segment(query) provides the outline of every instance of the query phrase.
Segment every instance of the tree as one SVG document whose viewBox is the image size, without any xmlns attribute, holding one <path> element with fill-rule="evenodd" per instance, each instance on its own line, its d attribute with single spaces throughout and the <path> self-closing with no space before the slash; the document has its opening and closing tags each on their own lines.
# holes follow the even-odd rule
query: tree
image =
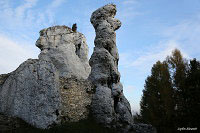
<svg viewBox="0 0 200 133">
<path fill-rule="evenodd" d="M 200 107 L 200 62 L 195 59 L 194 59 L 190 61 L 189 68 L 187 72 L 187 78 L 186 83 L 187 89 L 185 95 L 186 109 L 185 107 L 186 114 L 186 118 L 187 126 L 190 127 L 199 127 L 200 113 L 199 115 Z"/>
<path fill-rule="evenodd" d="M 186 113 L 185 109 L 187 108 L 185 103 L 186 103 L 185 99 L 185 95 L 187 90 L 186 83 L 187 73 L 188 63 L 187 65 L 187 60 L 183 58 L 180 51 L 178 49 L 174 49 L 176 50 L 172 51 L 172 55 L 167 57 L 167 59 L 166 60 L 169 66 L 169 70 L 171 75 L 173 88 L 174 92 L 173 94 L 173 98 L 175 103 L 175 108 L 174 106 L 175 112 L 175 121 L 176 127 L 183 127 L 186 125 L 185 121 L 186 123 L 185 117 L 186 119 Z"/>
<path fill-rule="evenodd" d="M 178 127 L 195 127 L 199 128 L 199 124 L 200 116 L 199 112 L 200 110 L 200 62 L 195 59 L 191 60 L 189 64 L 187 60 L 183 58 L 180 51 L 176 48 L 172 53 L 172 55 L 167 57 L 165 61 L 163 62 L 158 61 L 152 68 L 150 77 L 149 75 L 146 80 L 140 105 L 141 109 L 140 111 L 141 115 L 136 116 L 136 120 L 138 120 L 142 122 L 151 124 L 156 127 L 158 132 L 176 132 Z"/>
<path fill-rule="evenodd" d="M 165 131 L 171 129 L 168 127 L 172 127 L 172 125 L 173 107 L 174 107 L 172 98 L 173 94 L 173 91 L 172 84 L 168 67 L 168 64 L 165 62 L 161 63 L 160 60 L 153 65 L 151 72 L 151 76 L 148 76 L 145 82 L 142 99 L 140 104 L 141 108 L 140 112 L 141 114 L 142 120 L 146 123 L 147 123 L 151 124 L 157 128 L 158 132 L 160 132 Z"/>
</svg>

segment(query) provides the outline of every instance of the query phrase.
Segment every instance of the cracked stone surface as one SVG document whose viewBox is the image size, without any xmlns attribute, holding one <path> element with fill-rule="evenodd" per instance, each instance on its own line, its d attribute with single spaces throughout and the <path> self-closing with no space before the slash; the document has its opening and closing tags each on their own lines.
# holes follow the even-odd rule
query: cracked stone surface
<svg viewBox="0 0 200 133">
<path fill-rule="evenodd" d="M 86 119 L 89 113 L 89 107 L 91 103 L 91 97 L 92 93 L 91 83 L 87 79 L 90 72 L 90 68 L 88 60 L 88 47 L 84 35 L 78 32 L 73 32 L 69 27 L 63 26 L 54 26 L 40 31 L 40 36 L 35 45 L 40 48 L 41 52 L 38 59 L 29 59 L 23 63 L 14 71 L 8 74 L 0 75 L 0 112 L 9 116 L 18 117 L 30 124 L 36 127 L 45 129 L 51 127 L 51 125 L 59 124 L 63 122 L 75 122 L 82 119 Z M 64 89 L 63 84 L 66 86 L 64 87 L 70 89 Z"/>
<path fill-rule="evenodd" d="M 70 122 L 77 122 L 82 119 L 87 119 L 87 118 L 89 114 L 89 109 L 91 104 L 93 91 L 94 91 L 93 88 L 92 84 L 87 80 L 81 79 L 83 80 L 78 79 L 74 77 L 69 78 L 65 78 L 61 77 L 60 80 L 61 100 L 62 107 L 61 108 L 61 114 L 62 120 Z"/>
<path fill-rule="evenodd" d="M 119 57 L 117 48 L 116 43 L 116 35 L 115 31 L 120 28 L 121 22 L 117 19 L 113 17 L 116 15 L 117 10 L 115 5 L 111 4 L 102 7 L 93 12 L 90 20 L 94 27 L 96 32 L 95 45 L 94 51 L 89 61 L 91 68 L 91 73 L 89 78 L 96 87 L 96 92 L 93 97 L 92 104 L 92 112 L 96 120 L 100 123 L 108 127 L 112 127 L 113 126 L 118 128 L 122 128 L 126 127 L 125 130 L 128 131 L 131 127 L 132 122 L 132 117 L 130 105 L 123 93 L 123 87 L 120 81 L 120 74 L 118 70 L 118 65 Z"/>
<path fill-rule="evenodd" d="M 71 77 L 72 75 L 77 77 L 78 78 L 83 79 L 87 79 L 88 76 L 90 72 L 90 67 L 88 61 L 88 47 L 86 43 L 86 39 L 84 35 L 78 32 L 73 32 L 69 27 L 63 26 L 54 26 L 40 31 L 40 36 L 36 43 L 36 46 L 41 49 L 41 52 L 39 56 L 39 59 L 44 60 L 51 61 L 57 69 L 61 77 Z"/>
<path fill-rule="evenodd" d="M 0 112 L 11 116 L 15 116 L 20 118 L 32 125 L 41 128 L 45 128 L 54 123 L 59 123 L 58 118 L 56 113 L 60 107 L 60 103 L 59 84 L 58 79 L 59 81 L 58 73 L 52 63 L 47 61 L 43 61 L 35 59 L 29 59 L 20 65 L 18 69 L 11 73 L 4 83 L 0 89 Z"/>
<path fill-rule="evenodd" d="M 47 28 L 40 31 L 40 36 L 35 45 L 42 51 L 39 55 L 39 59 L 29 59 L 23 63 L 14 71 L 10 73 L 0 75 L 0 118 L 5 119 L 9 118 L 8 122 L 11 121 L 10 117 L 16 117 L 21 119 L 35 127 L 45 129 L 64 122 L 76 122 L 88 118 L 90 113 L 94 117 L 97 123 L 109 128 L 114 128 L 121 132 L 155 132 L 152 126 L 144 124 L 133 124 L 133 122 L 130 105 L 123 93 L 123 86 L 120 81 L 120 73 L 118 70 L 118 66 L 119 56 L 116 44 L 116 35 L 115 31 L 120 28 L 121 23 L 118 19 L 114 18 L 117 11 L 116 6 L 111 3 L 100 8 L 93 12 L 90 20 L 96 32 L 96 37 L 94 42 L 95 46 L 94 51 L 89 61 L 88 60 L 88 47 L 84 35 L 78 32 L 73 32 L 72 29 L 66 26 L 56 26 Z M 1 121 L 0 119 L 0 126 L 7 130 L 7 122 Z M 10 126 L 19 124 L 17 121 L 12 124 Z"/>
</svg>

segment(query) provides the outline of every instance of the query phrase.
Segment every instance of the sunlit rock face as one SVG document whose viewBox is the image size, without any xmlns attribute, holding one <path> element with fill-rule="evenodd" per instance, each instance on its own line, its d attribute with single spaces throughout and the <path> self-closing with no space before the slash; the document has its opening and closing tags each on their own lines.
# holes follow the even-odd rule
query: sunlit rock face
<svg viewBox="0 0 200 133">
<path fill-rule="evenodd" d="M 132 117 L 130 105 L 123 93 L 123 87 L 120 81 L 120 74 L 118 70 L 118 65 L 119 57 L 117 48 L 116 43 L 116 35 L 115 31 L 120 28 L 121 22 L 117 19 L 113 17 L 116 15 L 117 10 L 115 5 L 110 4 L 100 8 L 93 12 L 90 20 L 94 27 L 96 32 L 95 45 L 94 51 L 89 61 L 91 68 L 91 73 L 89 78 L 96 87 L 96 92 L 93 97 L 92 104 L 92 112 L 96 120 L 97 121 L 102 124 L 109 127 L 114 127 L 121 128 L 123 127 L 125 131 L 131 130 Z"/>
<path fill-rule="evenodd" d="M 36 46 L 40 48 L 41 52 L 38 59 L 51 61 L 57 69 L 61 77 L 71 77 L 71 75 L 73 75 L 80 78 L 86 79 L 88 76 L 90 72 L 90 67 L 88 61 L 88 47 L 86 43 L 86 39 L 83 34 L 82 34 L 78 32 L 73 32 L 71 28 L 64 26 L 54 26 L 56 27 L 51 27 L 40 31 L 40 36 L 36 43 Z"/>
<path fill-rule="evenodd" d="M 91 103 L 92 89 L 92 85 L 87 79 L 90 72 L 90 67 L 88 61 L 88 48 L 85 37 L 81 33 L 72 31 L 69 27 L 63 26 L 54 26 L 40 31 L 40 36 L 35 45 L 40 48 L 41 52 L 38 59 L 29 59 L 23 63 L 14 71 L 8 74 L 0 75 L 0 112 L 1 112 L 7 115 L 18 117 L 32 125 L 39 128 L 48 128 L 55 124 L 59 124 L 63 122 L 76 122 L 82 119 L 86 119 L 89 114 L 89 107 Z"/>
<path fill-rule="evenodd" d="M 21 64 L 16 70 L 8 74 L 0 75 L 0 118 L 6 119 L 11 117 L 13 118 L 17 117 L 21 119 L 35 127 L 45 129 L 66 122 L 78 122 L 81 120 L 95 120 L 98 124 L 115 130 L 118 132 L 134 132 L 139 133 L 152 132 L 156 131 L 150 125 L 142 124 L 133 124 L 133 122 L 130 105 L 123 93 L 123 86 L 120 81 L 120 74 L 118 70 L 118 65 L 119 57 L 116 42 L 116 35 L 115 31 L 120 28 L 121 22 L 114 17 L 117 11 L 116 6 L 111 3 L 100 8 L 93 12 L 90 20 L 96 32 L 96 37 L 94 42 L 95 46 L 94 51 L 89 61 L 88 60 L 88 47 L 84 35 L 78 32 L 76 27 L 74 30 L 66 26 L 56 26 L 47 28 L 40 31 L 40 38 L 36 41 L 36 45 L 41 51 L 38 59 L 29 59 Z M 7 125 L 4 121 L 3 126 Z M 2 124 L 0 119 L 0 128 Z"/>
<path fill-rule="evenodd" d="M 9 115 L 18 117 L 22 119 L 28 123 L 34 126 L 41 128 L 46 128 L 50 125 L 54 123 L 59 123 L 57 112 L 59 112 L 61 98 L 59 92 L 59 76 L 55 68 L 51 62 L 44 61 L 35 59 L 29 59 L 20 65 L 15 71 L 10 73 L 9 77 L 6 79 L 4 83 L 0 89 L 0 112 Z"/>
</svg>

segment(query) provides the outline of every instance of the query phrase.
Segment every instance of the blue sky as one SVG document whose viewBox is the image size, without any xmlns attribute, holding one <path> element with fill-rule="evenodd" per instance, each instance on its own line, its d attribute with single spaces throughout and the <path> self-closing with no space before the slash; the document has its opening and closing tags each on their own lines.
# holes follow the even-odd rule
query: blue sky
<svg viewBox="0 0 200 133">
<path fill-rule="evenodd" d="M 83 33 L 86 37 L 89 48 L 89 55 L 91 55 L 93 50 L 95 33 L 89 19 L 93 11 L 102 6 L 111 2 L 117 5 L 118 11 L 116 17 L 122 21 L 122 27 L 117 32 L 117 44 L 120 56 L 119 69 L 121 73 L 121 81 L 124 86 L 124 92 L 131 104 L 133 111 L 139 111 L 139 104 L 146 77 L 150 74 L 151 68 L 156 61 L 160 60 L 164 60 L 167 55 L 170 55 L 171 51 L 176 48 L 180 49 L 184 57 L 189 59 L 194 58 L 200 59 L 200 0 L 41 0 L 0 0 L 0 74 L 10 72 L 14 70 L 24 61 L 29 58 L 37 58 L 40 51 L 35 45 L 35 42 L 39 36 L 39 32 L 41 29 L 56 25 L 65 25 L 70 26 L 74 23 L 77 23 L 78 27 L 78 31 Z"/>
</svg>

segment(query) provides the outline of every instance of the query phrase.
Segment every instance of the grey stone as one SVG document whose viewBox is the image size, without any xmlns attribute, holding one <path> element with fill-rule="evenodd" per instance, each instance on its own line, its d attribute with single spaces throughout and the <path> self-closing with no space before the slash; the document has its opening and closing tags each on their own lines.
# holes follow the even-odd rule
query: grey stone
<svg viewBox="0 0 200 133">
<path fill-rule="evenodd" d="M 113 100 L 111 96 L 111 92 L 110 88 L 101 86 L 98 86 L 96 89 L 96 91 L 93 97 L 92 102 L 91 109 L 93 110 L 91 110 L 94 115 L 95 113 L 95 119 L 99 122 L 103 124 L 107 127 L 110 127 L 110 124 L 113 120 L 114 119 L 113 114 L 114 110 L 113 105 Z"/>
<path fill-rule="evenodd" d="M 73 32 L 69 27 L 63 26 L 54 26 L 40 31 L 40 36 L 35 45 L 40 48 L 41 52 L 38 59 L 30 59 L 21 64 L 16 70 L 8 74 L 0 75 L 0 112 L 7 115 L 20 118 L 33 126 L 44 129 L 56 124 L 61 124 L 61 122 L 76 122 L 82 119 L 87 119 L 89 112 L 89 107 L 91 104 L 91 98 L 93 91 L 92 84 L 87 79 L 90 72 L 90 68 L 88 60 L 88 47 L 84 35 L 78 32 Z"/>
<path fill-rule="evenodd" d="M 40 36 L 35 45 L 42 50 L 38 59 L 29 59 L 23 63 L 14 71 L 8 74 L 0 75 L 0 114 L 0 118 L 4 119 L 12 117 L 17 117 L 36 127 L 45 129 L 57 124 L 62 124 L 62 122 L 77 122 L 81 120 L 86 119 L 92 114 L 97 123 L 109 128 L 115 128 L 119 132 L 138 132 L 136 133 L 156 132 L 154 128 L 150 125 L 142 124 L 133 124 L 133 122 L 130 105 L 123 93 L 123 86 L 120 81 L 120 74 L 118 70 L 118 66 L 119 56 L 116 44 L 116 35 L 115 31 L 120 28 L 121 22 L 114 17 L 117 11 L 116 6 L 111 3 L 100 8 L 93 12 L 90 20 L 96 30 L 95 47 L 93 53 L 88 63 L 88 47 L 84 35 L 65 26 L 56 26 L 47 28 L 40 31 Z M 3 127 L 6 128 L 5 123 L 3 121 Z"/>
<path fill-rule="evenodd" d="M 2 86 L 6 80 L 9 76 L 11 74 L 7 73 L 9 74 L 4 74 L 0 75 L 0 91 L 2 87 Z"/>
<path fill-rule="evenodd" d="M 40 48 L 41 50 L 39 57 L 40 60 L 44 60 L 51 61 L 57 69 L 61 77 L 71 77 L 71 75 L 75 76 L 78 78 L 87 79 L 88 76 L 90 72 L 90 67 L 88 61 L 88 47 L 86 43 L 86 39 L 83 34 L 82 34 L 78 32 L 73 32 L 69 27 L 63 26 L 54 26 L 40 31 L 40 36 L 36 43 L 36 46 Z"/>
<path fill-rule="evenodd" d="M 102 124 L 107 127 L 112 127 L 119 128 L 121 132 L 125 132 L 131 129 L 132 123 L 133 122 L 132 117 L 130 105 L 126 98 L 124 97 L 123 92 L 123 87 L 120 81 L 120 74 L 118 70 L 118 63 L 119 57 L 117 48 L 116 43 L 116 35 L 115 30 L 119 29 L 121 25 L 120 21 L 114 17 L 116 13 L 116 5 L 110 4 L 102 7 L 93 12 L 90 20 L 94 27 L 96 32 L 95 45 L 94 51 L 89 61 L 91 68 L 91 72 L 89 78 L 96 87 L 96 91 L 93 97 L 92 102 L 92 113 L 97 122 Z"/>
<path fill-rule="evenodd" d="M 134 124 L 133 123 L 132 128 L 135 133 L 156 133 L 157 132 L 155 128 L 151 125 L 147 124 L 140 123 L 136 124 Z"/>
<path fill-rule="evenodd" d="M 76 77 L 72 76 L 73 77 L 69 78 L 60 77 L 60 82 L 61 100 L 61 105 L 62 103 L 61 109 L 61 113 L 62 121 L 65 122 L 78 122 L 78 121 L 83 119 L 87 119 L 90 112 L 89 108 L 91 104 L 92 99 L 92 95 L 94 91 L 93 89 L 93 85 L 87 80 L 81 79 L 77 79 Z"/>
<path fill-rule="evenodd" d="M 46 128 L 54 123 L 58 123 L 58 117 L 56 113 L 60 106 L 60 99 L 61 101 L 59 90 L 59 80 L 58 73 L 55 68 L 51 62 L 38 60 L 30 59 L 20 65 L 18 69 L 11 73 L 4 83 L 0 91 L 0 111 L 8 115 L 18 117 L 22 119 L 30 124 L 39 128 Z"/>
<path fill-rule="evenodd" d="M 123 87 L 121 83 L 122 82 L 117 82 L 119 83 L 114 84 L 116 83 L 112 84 L 112 95 L 117 97 L 121 97 L 120 96 L 123 92 Z"/>
</svg>

